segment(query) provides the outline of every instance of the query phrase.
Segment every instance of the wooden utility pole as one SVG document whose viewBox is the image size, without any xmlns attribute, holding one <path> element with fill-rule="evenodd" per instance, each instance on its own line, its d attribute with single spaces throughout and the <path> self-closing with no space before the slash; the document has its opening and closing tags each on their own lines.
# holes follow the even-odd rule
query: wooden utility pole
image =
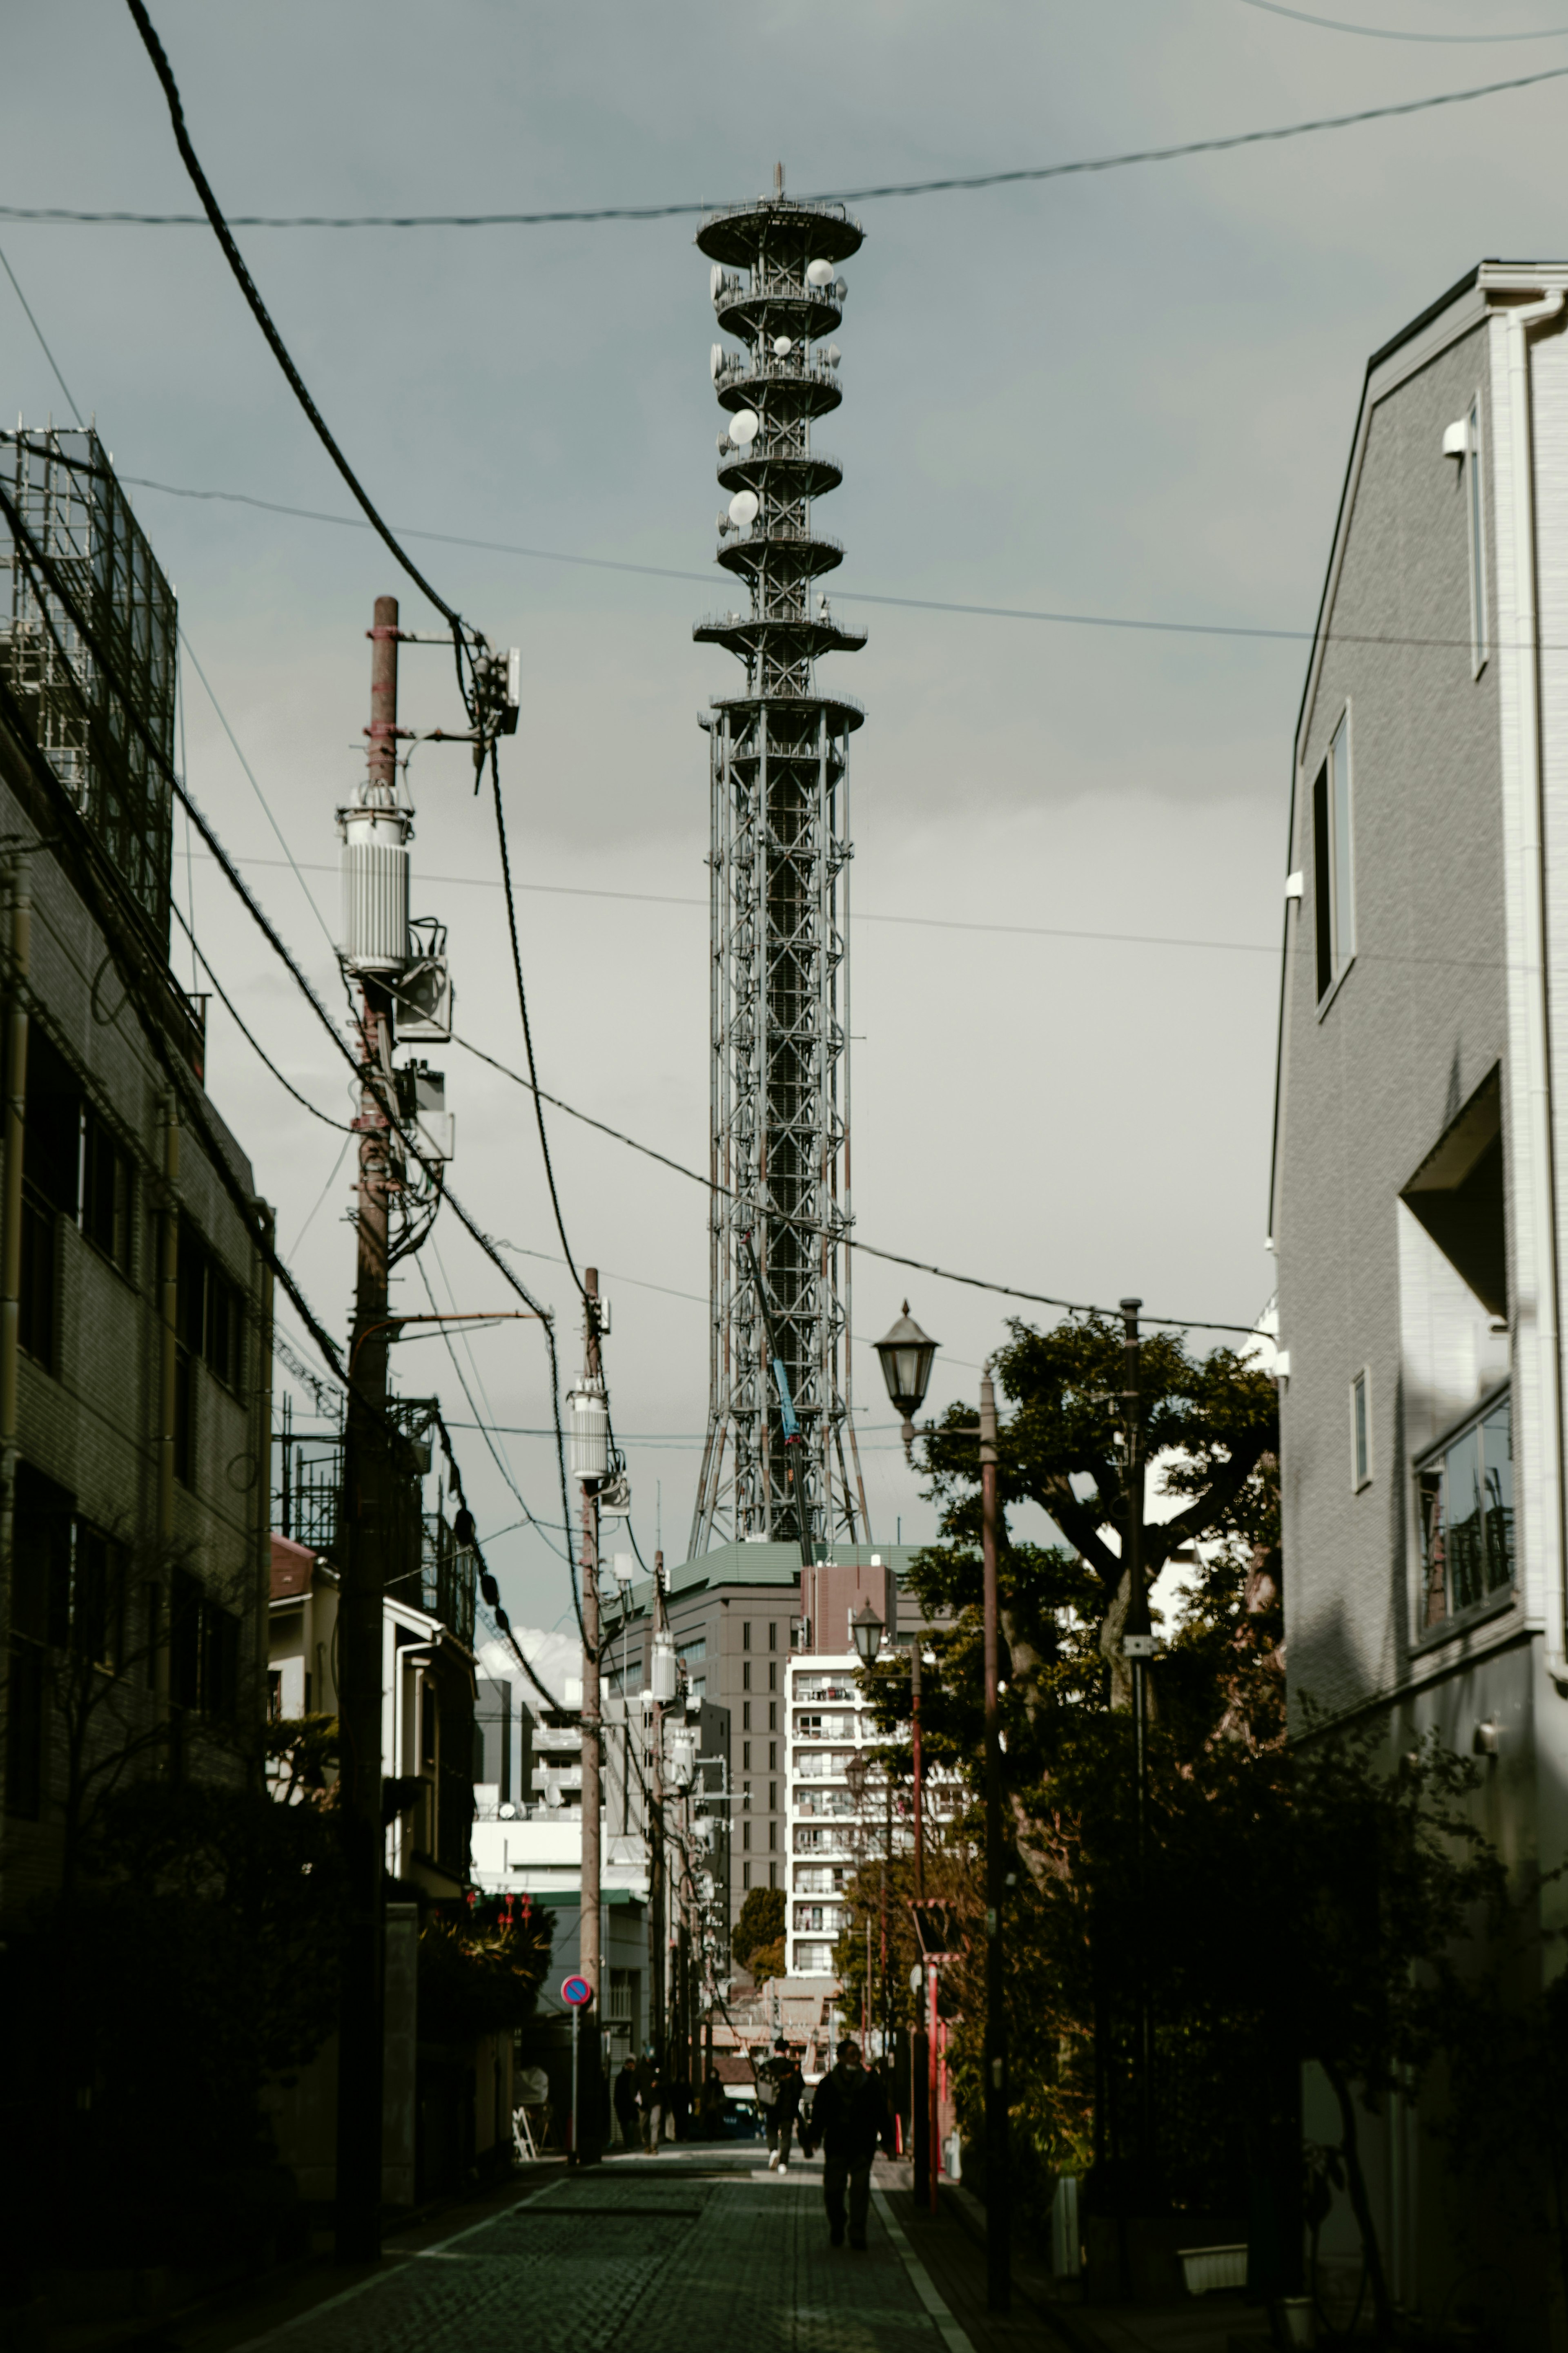
<svg viewBox="0 0 1568 2353">
<path fill-rule="evenodd" d="M 667 1881 L 664 1826 L 663 1704 L 656 1694 L 652 1702 L 651 1803 L 648 1826 L 650 1900 L 649 1915 L 650 2031 L 655 2066 L 663 2068 L 666 2058 L 666 2011 L 665 1987 L 668 1964 L 666 1931 Z M 654 1581 L 653 1651 L 649 1661 L 649 1683 L 653 1685 L 653 1659 L 666 1630 L 664 1594 L 664 1556 L 661 1548 L 655 1553 Z"/>
<path fill-rule="evenodd" d="M 1120 1302 L 1124 1322 L 1126 1511 L 1125 1558 L 1130 1588 L 1122 1649 L 1131 1667 L 1135 1748 L 1135 1789 L 1138 1922 L 1135 1968 L 1135 2116 L 1141 2193 L 1146 2200 L 1151 2193 L 1153 2164 L 1152 2039 L 1148 1978 L 1147 1864 L 1147 1668 L 1154 1648 L 1142 1559 L 1145 1477 L 1142 1453 L 1140 1297 L 1127 1297 Z"/>
<path fill-rule="evenodd" d="M 384 1831 L 382 1820 L 382 1662 L 387 1470 L 389 1121 L 383 1096 L 391 1054 L 390 999 L 384 986 L 361 975 L 360 1092 L 356 1284 L 343 1452 L 337 1646 L 342 1754 L 339 1797 L 347 1905 L 339 2050 L 335 2241 L 340 2262 L 374 2262 L 380 2247 L 384 2080 Z M 367 800 L 395 807 L 398 600 L 383 596 L 374 607 Z"/>
<path fill-rule="evenodd" d="M 598 2055 L 603 1998 L 601 1936 L 601 1778 L 600 1615 L 598 1589 L 598 1482 L 583 1482 L 582 1617 L 584 1647 L 581 1726 L 581 1860 L 579 1970 L 595 1993 L 584 2053 L 591 2091 L 579 2105 L 579 2147 L 573 2152 L 577 2162 L 596 2161 L 599 2152 L 599 2112 L 602 2094 Z M 590 1387 L 603 1385 L 597 1270 L 590 1266 L 584 1274 L 586 1381 Z"/>
<path fill-rule="evenodd" d="M 1000 1731 L 998 1590 L 999 1524 L 997 1423 L 994 1383 L 988 1375 L 981 1383 L 980 1434 L 983 1531 L 986 1866 L 985 2068 L 987 2306 L 994 2311 L 1010 2310 L 1010 2215 L 1004 1924 L 1005 1885 Z"/>
</svg>

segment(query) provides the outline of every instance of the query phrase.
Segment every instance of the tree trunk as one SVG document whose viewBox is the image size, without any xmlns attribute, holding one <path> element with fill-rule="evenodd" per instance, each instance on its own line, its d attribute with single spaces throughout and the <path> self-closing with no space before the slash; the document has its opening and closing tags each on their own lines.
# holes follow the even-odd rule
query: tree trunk
<svg viewBox="0 0 1568 2353">
<path fill-rule="evenodd" d="M 1132 1682 L 1131 1667 L 1123 1652 L 1122 1642 L 1131 1598 L 1129 1575 L 1124 1572 L 1107 1605 L 1100 1630 L 1099 1646 L 1109 1668 L 1110 1709 L 1114 1712 L 1130 1712 L 1132 1704 Z"/>
<path fill-rule="evenodd" d="M 1338 2101 L 1342 2127 L 1342 2153 L 1344 2158 L 1348 2193 L 1362 2240 L 1368 2281 L 1372 2291 L 1375 2324 L 1380 2338 L 1388 2342 L 1392 2338 L 1393 2317 L 1378 2240 L 1360 2157 L 1354 2097 L 1344 2073 L 1327 2059 L 1319 2061 Z"/>
</svg>

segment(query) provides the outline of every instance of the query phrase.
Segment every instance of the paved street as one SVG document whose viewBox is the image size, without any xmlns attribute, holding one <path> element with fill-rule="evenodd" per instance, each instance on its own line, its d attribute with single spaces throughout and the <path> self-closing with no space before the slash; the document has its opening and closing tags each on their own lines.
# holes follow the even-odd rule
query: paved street
<svg viewBox="0 0 1568 2353">
<path fill-rule="evenodd" d="M 542 2353 L 705 2353 L 721 2347 L 773 2353 L 972 2353 L 971 2341 L 940 2299 L 880 2192 L 875 2192 L 868 2252 L 830 2249 L 823 2210 L 821 2161 L 771 2176 L 758 2154 L 702 2150 L 650 2160 L 619 2159 L 584 2175 L 562 2173 L 530 2198 L 414 2252 L 390 2252 L 383 2272 L 245 2343 L 286 2353 L 432 2353 L 448 2346 L 470 2353 L 532 2347 Z"/>
</svg>

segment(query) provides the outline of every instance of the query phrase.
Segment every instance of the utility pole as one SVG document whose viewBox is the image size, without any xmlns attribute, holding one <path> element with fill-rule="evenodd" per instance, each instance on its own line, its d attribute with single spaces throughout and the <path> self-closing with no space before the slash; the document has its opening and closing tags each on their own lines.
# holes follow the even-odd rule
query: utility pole
<svg viewBox="0 0 1568 2353">
<path fill-rule="evenodd" d="M 1122 1651 L 1131 1664 L 1135 1747 L 1135 1798 L 1138 1926 L 1135 1934 L 1135 2035 L 1137 2157 L 1142 2192 L 1148 2197 L 1152 2159 L 1152 2042 L 1148 1982 L 1147 1859 L 1148 1827 L 1147 1669 L 1154 1646 L 1143 1571 L 1142 1546 L 1145 1488 L 1142 1422 L 1141 1342 L 1139 1329 L 1140 1297 L 1126 1297 L 1120 1302 L 1124 1322 L 1124 1377 L 1126 1482 L 1126 1556 L 1129 1593 Z"/>
<path fill-rule="evenodd" d="M 335 2242 L 340 2262 L 370 2262 L 379 2255 L 384 2093 L 384 1833 L 382 1820 L 382 1659 L 385 1523 L 388 1263 L 389 1126 L 379 1074 L 391 1069 L 390 996 L 383 984 L 360 972 L 360 1092 L 356 1284 L 344 1440 L 337 1643 L 341 1732 L 340 1810 L 348 1903 L 339 2047 Z M 398 600 L 383 596 L 374 602 L 366 803 L 396 808 Z"/>
<path fill-rule="evenodd" d="M 981 1384 L 979 1454 L 982 1482 L 986 1859 L 985 2077 L 987 2306 L 994 2311 L 1010 2310 L 1010 2217 L 1004 1926 L 1005 1869 L 999 1698 L 999 1632 L 998 1575 L 999 1525 L 997 1420 L 993 1380 L 986 1375 Z"/>
<path fill-rule="evenodd" d="M 666 1932 L 667 1882 L 664 1824 L 664 1783 L 663 1704 L 658 1689 L 657 1668 L 661 1641 L 666 1633 L 663 1551 L 656 1549 L 654 1568 L 655 1594 L 652 1648 L 648 1670 L 652 1693 L 651 1816 L 648 1827 L 650 1859 L 649 1944 L 650 2028 L 655 2067 L 665 2065 L 666 2019 L 665 1981 L 667 1966 Z"/>
<path fill-rule="evenodd" d="M 579 2108 L 581 2147 L 573 2151 L 576 2163 L 597 2161 L 601 2097 L 598 2023 L 602 2004 L 601 1905 L 601 1756 L 598 1563 L 598 1481 L 583 1481 L 582 1605 L 584 1646 L 581 1731 L 581 1810 L 582 1816 L 579 1970 L 595 1993 L 586 2045 L 590 2094 Z M 586 1388 L 603 1392 L 597 1270 L 590 1267 L 584 1273 Z"/>
</svg>

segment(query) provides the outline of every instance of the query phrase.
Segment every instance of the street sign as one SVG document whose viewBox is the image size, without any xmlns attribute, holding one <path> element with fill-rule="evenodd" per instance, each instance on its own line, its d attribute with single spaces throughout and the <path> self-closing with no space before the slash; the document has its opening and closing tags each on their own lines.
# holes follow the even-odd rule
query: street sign
<svg viewBox="0 0 1568 2353">
<path fill-rule="evenodd" d="M 562 1999 L 574 2010 L 579 2010 L 593 2002 L 593 1989 L 586 1980 L 579 1976 L 571 1976 L 564 1980 L 561 1989 Z"/>
</svg>

